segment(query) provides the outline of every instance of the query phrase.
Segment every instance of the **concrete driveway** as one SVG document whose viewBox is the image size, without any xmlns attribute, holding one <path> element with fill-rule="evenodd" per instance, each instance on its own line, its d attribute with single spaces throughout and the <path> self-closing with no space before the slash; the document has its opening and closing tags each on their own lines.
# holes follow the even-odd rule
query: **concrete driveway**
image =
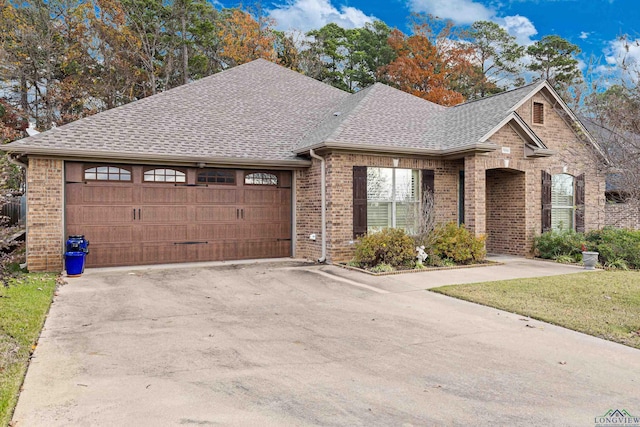
<svg viewBox="0 0 640 427">
<path fill-rule="evenodd" d="M 445 297 L 419 289 L 436 281 L 434 272 L 375 278 L 329 266 L 314 266 L 290 261 L 186 268 L 93 270 L 63 286 L 55 300 L 26 379 L 14 418 L 15 426 L 180 425 L 411 426 L 450 425 L 562 425 L 595 426 L 595 418 L 612 409 L 623 409 L 640 416 L 640 351 L 497 310 Z M 450 271 L 442 280 L 509 272 L 505 266 Z M 530 268 L 554 271 L 550 265 L 535 264 Z"/>
</svg>

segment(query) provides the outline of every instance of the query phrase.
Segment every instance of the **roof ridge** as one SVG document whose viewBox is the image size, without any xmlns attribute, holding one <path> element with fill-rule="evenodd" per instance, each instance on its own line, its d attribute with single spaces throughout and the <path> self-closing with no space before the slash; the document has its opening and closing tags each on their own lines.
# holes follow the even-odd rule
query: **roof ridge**
<svg viewBox="0 0 640 427">
<path fill-rule="evenodd" d="M 502 96 L 518 91 L 522 90 L 531 86 L 538 86 L 546 81 L 543 79 L 539 79 L 520 87 L 515 88 L 487 96 L 469 101 L 464 102 L 451 107 L 446 107 L 453 109 L 459 107 L 466 106 L 470 104 L 491 99 L 495 99 L 497 97 Z"/>
</svg>

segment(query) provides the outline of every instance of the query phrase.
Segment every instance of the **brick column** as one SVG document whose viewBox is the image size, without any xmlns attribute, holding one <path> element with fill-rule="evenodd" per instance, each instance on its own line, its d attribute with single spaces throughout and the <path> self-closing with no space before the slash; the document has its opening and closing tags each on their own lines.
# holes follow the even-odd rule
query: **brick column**
<svg viewBox="0 0 640 427">
<path fill-rule="evenodd" d="M 464 161 L 465 175 L 465 224 L 469 230 L 473 231 L 476 236 L 481 235 L 486 233 L 486 184 L 485 169 L 482 161 L 475 155 L 465 157 Z"/>
<path fill-rule="evenodd" d="M 60 272 L 63 268 L 64 231 L 63 214 L 64 207 L 63 190 L 63 161 L 59 160 L 36 158 L 29 158 L 27 174 L 27 213 L 26 217 L 27 227 L 27 268 L 31 271 L 43 271 Z"/>
</svg>

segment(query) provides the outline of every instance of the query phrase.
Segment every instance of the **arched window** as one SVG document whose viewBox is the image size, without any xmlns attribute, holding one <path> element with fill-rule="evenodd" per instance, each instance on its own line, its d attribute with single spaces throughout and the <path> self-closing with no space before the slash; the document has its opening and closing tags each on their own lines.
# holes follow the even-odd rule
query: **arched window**
<svg viewBox="0 0 640 427">
<path fill-rule="evenodd" d="M 245 176 L 245 184 L 252 185 L 271 185 L 276 186 L 278 183 L 278 179 L 276 175 L 269 173 L 257 172 L 259 173 L 250 173 Z"/>
<path fill-rule="evenodd" d="M 144 178 L 143 178 L 145 182 L 159 182 L 178 183 L 182 183 L 186 182 L 186 176 L 184 172 L 178 170 L 167 168 L 158 168 L 154 169 L 149 169 L 144 172 Z"/>
<path fill-rule="evenodd" d="M 123 168 L 112 166 L 98 166 L 85 169 L 84 174 L 84 179 L 87 180 L 110 181 L 131 181 L 131 171 Z"/>
<path fill-rule="evenodd" d="M 574 177 L 567 174 L 557 174 L 552 176 L 551 203 L 552 203 L 551 218 L 551 226 L 552 230 L 574 230 L 575 224 L 575 192 Z"/>
</svg>

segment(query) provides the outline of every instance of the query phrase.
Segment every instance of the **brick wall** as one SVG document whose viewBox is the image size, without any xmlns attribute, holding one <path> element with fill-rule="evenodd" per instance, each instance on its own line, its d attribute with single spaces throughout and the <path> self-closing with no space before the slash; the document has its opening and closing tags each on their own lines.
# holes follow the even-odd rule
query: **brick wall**
<svg viewBox="0 0 640 427">
<path fill-rule="evenodd" d="M 487 233 L 486 248 L 489 253 L 494 253 L 522 255 L 527 253 L 526 242 L 526 224 L 525 193 L 525 173 L 503 169 L 492 169 L 486 171 L 486 225 Z"/>
<path fill-rule="evenodd" d="M 640 206 L 636 203 L 620 203 L 618 204 L 610 203 L 605 204 L 606 225 L 618 228 L 640 229 Z"/>
<path fill-rule="evenodd" d="M 27 266 L 30 271 L 45 271 L 60 272 L 63 268 L 63 261 L 62 257 L 64 240 L 63 221 L 63 161 L 30 157 L 27 172 L 27 253 Z"/>
<path fill-rule="evenodd" d="M 501 148 L 488 154 L 465 157 L 466 190 L 467 196 L 465 201 L 467 225 L 478 234 L 488 234 L 488 249 L 498 252 L 524 255 L 530 252 L 533 238 L 541 233 L 541 171 L 544 170 L 552 174 L 565 173 L 575 176 L 585 174 L 585 230 L 601 228 L 605 223 L 605 176 L 600 161 L 593 148 L 579 138 L 543 95 L 538 94 L 517 109 L 519 114 L 542 140 L 548 148 L 557 152 L 550 157 L 533 159 L 524 157 L 524 143 L 510 125 L 506 125 L 489 139 Z M 544 125 L 532 124 L 532 105 L 534 101 L 544 103 Z M 500 170 L 523 174 L 516 184 L 508 175 L 491 171 Z M 511 198 L 522 198 L 518 203 L 525 215 L 516 216 Z M 514 212 L 506 215 L 505 221 L 497 220 L 499 206 Z M 508 222 L 515 219 L 524 222 L 524 227 L 519 222 L 507 227 Z"/>
<path fill-rule="evenodd" d="M 384 167 L 393 168 L 393 158 L 399 158 L 399 168 L 410 169 L 435 169 L 435 197 L 436 219 L 439 222 L 458 221 L 458 178 L 459 170 L 463 169 L 463 161 L 449 161 L 429 159 L 409 158 L 397 156 L 371 155 L 337 152 L 333 152 L 325 155 L 327 167 L 327 249 L 328 260 L 332 262 L 341 262 L 350 260 L 353 255 L 353 166 Z M 297 194 L 296 213 L 296 256 L 317 260 L 321 253 L 320 192 L 320 161 L 314 160 L 311 169 L 296 172 L 296 190 Z M 310 233 L 315 233 L 318 238 L 315 243 L 309 240 Z"/>
</svg>

